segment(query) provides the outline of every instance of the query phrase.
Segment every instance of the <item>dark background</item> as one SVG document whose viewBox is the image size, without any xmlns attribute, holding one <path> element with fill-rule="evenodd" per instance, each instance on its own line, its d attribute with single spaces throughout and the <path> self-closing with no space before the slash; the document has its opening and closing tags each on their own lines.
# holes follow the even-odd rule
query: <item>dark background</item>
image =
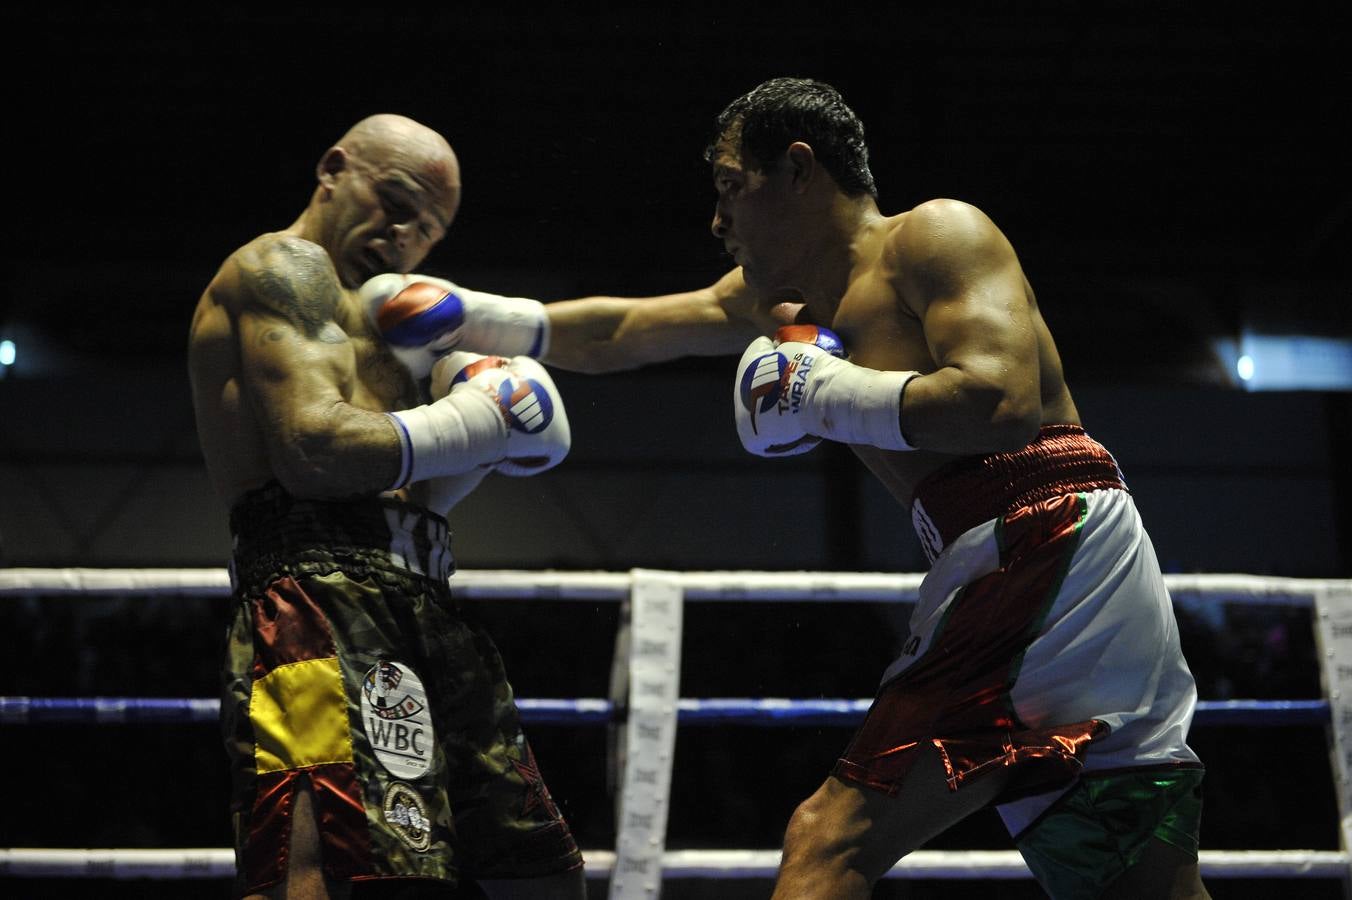
<svg viewBox="0 0 1352 900">
<path fill-rule="evenodd" d="M 0 336 L 20 343 L 19 359 L 0 381 L 0 566 L 221 566 L 228 549 L 223 510 L 206 481 L 194 432 L 182 350 L 193 303 L 223 257 L 259 232 L 288 226 L 307 202 L 318 156 L 361 116 L 403 112 L 444 132 L 464 166 L 465 200 L 452 232 L 423 267 L 482 289 L 554 299 L 597 293 L 646 295 L 711 283 L 729 264 L 707 232 L 714 194 L 700 153 L 723 104 L 768 77 L 801 74 L 834 83 L 865 121 L 884 213 L 943 195 L 981 206 L 1013 240 L 1058 343 L 1087 427 L 1118 455 L 1166 569 L 1323 577 L 1352 575 L 1352 405 L 1346 392 L 1243 393 L 1216 347 L 1245 331 L 1349 337 L 1352 188 L 1348 175 L 1349 40 L 1332 4 L 1223 5 L 1042 3 L 889 10 L 841 5 L 805 12 L 785 4 L 747 9 L 412 9 L 80 8 L 54 3 L 5 11 L 4 241 L 0 241 Z M 462 568 L 919 570 L 923 564 L 904 515 L 839 447 L 772 464 L 741 452 L 725 409 L 732 360 L 691 360 L 603 378 L 559 374 L 576 440 L 567 464 L 533 480 L 492 479 L 455 512 Z M 15 782 L 1 818 L 4 846 L 224 846 L 223 759 L 209 727 L 128 727 L 93 730 L 4 727 L 0 763 Z M 132 601 L 13 602 L 0 694 L 214 696 L 223 603 L 134 597 Z M 868 696 L 904 632 L 904 612 L 885 606 L 693 606 L 687 616 L 685 696 Z M 789 811 L 817 784 L 849 733 L 830 729 L 757 730 L 682 730 L 669 846 L 776 846 Z M 1216 847 L 1336 847 L 1336 815 L 1321 731 L 1196 730 L 1192 741 L 1210 767 L 1203 844 Z M 1202 697 L 1315 697 L 1319 691 L 1306 614 L 1233 608 L 1180 614 Z M 535 602 L 486 608 L 521 696 L 604 696 L 614 610 Z M 554 791 L 588 847 L 613 846 L 613 823 L 602 779 L 603 736 L 544 727 L 533 738 Z M 991 816 L 944 838 L 944 847 L 1009 845 Z M 1215 882 L 1215 897 L 1263 897 L 1291 887 Z M 101 895 L 174 896 L 188 887 L 103 884 Z M 57 896 L 94 885 L 13 882 L 14 896 Z M 885 896 L 934 897 L 946 886 L 897 883 L 879 890 Z M 669 895 L 715 896 L 709 883 L 672 886 Z"/>
</svg>

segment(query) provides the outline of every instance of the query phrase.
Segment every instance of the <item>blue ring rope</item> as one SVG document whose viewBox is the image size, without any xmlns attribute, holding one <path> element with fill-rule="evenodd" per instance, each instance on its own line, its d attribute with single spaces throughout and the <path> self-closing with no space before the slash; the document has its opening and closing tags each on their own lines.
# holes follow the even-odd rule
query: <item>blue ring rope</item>
<svg viewBox="0 0 1352 900">
<path fill-rule="evenodd" d="M 217 722 L 220 702 L 213 698 L 45 698 L 12 696 L 0 698 L 0 724 L 151 724 Z M 816 699 L 684 699 L 678 702 L 678 723 L 688 725 L 734 724 L 764 726 L 855 726 L 861 721 L 872 700 Z M 1324 700 L 1227 700 L 1198 702 L 1193 724 L 1203 726 L 1291 727 L 1326 724 L 1330 721 L 1330 705 Z M 612 703 L 599 699 L 518 699 L 524 723 L 536 725 L 592 725 L 609 723 L 616 718 Z"/>
</svg>

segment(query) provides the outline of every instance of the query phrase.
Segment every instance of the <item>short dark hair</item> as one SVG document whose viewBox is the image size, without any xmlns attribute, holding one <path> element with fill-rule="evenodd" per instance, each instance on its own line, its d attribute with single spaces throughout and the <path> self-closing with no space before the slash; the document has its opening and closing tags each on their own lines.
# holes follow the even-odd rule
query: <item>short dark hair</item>
<svg viewBox="0 0 1352 900">
<path fill-rule="evenodd" d="M 817 158 L 849 197 L 866 194 L 876 197 L 877 191 L 869 166 L 863 124 L 834 87 L 815 80 L 785 77 L 768 80 L 730 103 L 716 118 L 716 132 L 705 150 L 705 161 L 714 161 L 716 144 L 735 127 L 740 129 L 739 151 L 744 157 L 749 155 L 759 169 L 768 173 L 774 171 L 781 156 L 791 143 L 802 140 L 811 146 Z"/>
</svg>

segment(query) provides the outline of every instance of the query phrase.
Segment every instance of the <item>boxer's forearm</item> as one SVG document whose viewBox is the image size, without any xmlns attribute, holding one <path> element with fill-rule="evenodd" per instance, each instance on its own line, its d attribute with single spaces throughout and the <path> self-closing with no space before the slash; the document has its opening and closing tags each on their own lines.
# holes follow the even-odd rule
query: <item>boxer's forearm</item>
<svg viewBox="0 0 1352 900">
<path fill-rule="evenodd" d="M 592 373 L 622 370 L 689 356 L 729 355 L 737 353 L 759 332 L 753 323 L 731 318 L 710 289 L 641 299 L 595 297 L 550 303 L 546 307 L 550 321 L 551 340 L 545 362 L 563 369 Z"/>
<path fill-rule="evenodd" d="M 642 334 L 627 326 L 629 318 L 635 311 L 638 300 L 603 297 L 584 298 L 547 304 L 551 338 L 549 350 L 544 360 L 548 364 L 571 371 L 595 373 L 633 368 L 655 360 L 645 358 L 642 346 Z"/>
<path fill-rule="evenodd" d="M 285 488 L 296 497 L 339 498 L 373 494 L 387 489 L 400 475 L 402 451 L 396 427 L 387 415 L 341 404 L 326 409 L 294 414 L 288 421 L 275 424 L 268 450 L 274 473 Z"/>
<path fill-rule="evenodd" d="M 915 448 L 962 455 L 1012 451 L 1021 448 L 1035 438 L 1041 421 L 1041 407 L 1035 383 L 1023 384 L 1010 375 L 992 372 L 987 375 L 948 367 L 910 380 L 904 388 L 900 417 L 901 430 L 907 441 Z"/>
</svg>

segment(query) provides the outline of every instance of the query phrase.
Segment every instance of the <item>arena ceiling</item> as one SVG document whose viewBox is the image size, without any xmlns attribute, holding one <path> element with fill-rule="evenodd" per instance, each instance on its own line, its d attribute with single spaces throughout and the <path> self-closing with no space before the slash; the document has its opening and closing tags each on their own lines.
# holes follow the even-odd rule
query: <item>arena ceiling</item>
<svg viewBox="0 0 1352 900">
<path fill-rule="evenodd" d="M 1352 93 L 1347 32 L 1333 17 L 1336 5 L 1266 4 L 1255 10 L 1221 5 L 1038 3 L 893 10 L 833 8 L 808 16 L 783 5 L 746 12 L 557 9 L 539 13 L 369 10 L 360 14 L 313 6 L 268 13 L 142 6 L 90 11 L 57 4 L 0 13 L 5 32 L 27 47 L 4 61 L 10 119 L 0 329 L 45 342 L 52 366 L 163 364 L 181 358 L 191 306 L 223 256 L 257 233 L 286 226 L 307 201 L 315 159 L 354 120 L 375 111 L 403 111 L 444 131 L 465 167 L 466 193 L 461 217 L 427 266 L 473 285 L 556 298 L 590 293 L 647 294 L 711 281 L 727 263 L 706 230 L 713 196 L 701 154 L 712 118 L 726 101 L 769 76 L 815 76 L 838 86 L 866 122 L 884 211 L 899 211 L 931 196 L 956 196 L 983 207 L 1011 235 L 1060 342 L 1073 380 L 1226 382 L 1231 377 L 1214 346 L 1243 332 L 1350 335 L 1352 194 L 1346 121 Z"/>
</svg>

